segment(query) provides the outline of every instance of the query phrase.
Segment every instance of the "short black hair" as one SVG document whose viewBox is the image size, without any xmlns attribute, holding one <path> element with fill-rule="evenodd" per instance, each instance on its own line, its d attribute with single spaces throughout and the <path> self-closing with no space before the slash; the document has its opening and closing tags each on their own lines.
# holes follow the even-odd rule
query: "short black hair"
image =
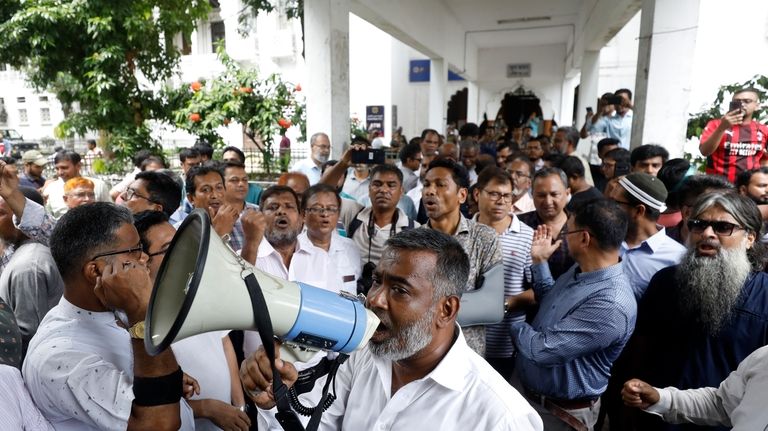
<svg viewBox="0 0 768 431">
<path fill-rule="evenodd" d="M 568 178 L 583 178 L 585 175 L 585 168 L 582 162 L 578 157 L 572 156 L 567 156 L 559 163 L 558 167 L 565 173 Z"/>
<path fill-rule="evenodd" d="M 336 199 L 338 207 L 341 207 L 341 199 L 338 192 L 335 187 L 324 183 L 318 183 L 314 185 L 305 190 L 302 196 L 303 208 L 305 210 L 306 205 L 310 198 L 320 193 L 329 193 L 334 195 Z"/>
<path fill-rule="evenodd" d="M 259 206 L 263 208 L 265 203 L 267 199 L 275 195 L 284 194 L 289 194 L 293 196 L 296 202 L 297 208 L 299 211 L 303 211 L 301 199 L 294 190 L 287 186 L 279 185 L 275 185 L 270 187 L 263 191 L 260 198 Z"/>
<path fill-rule="evenodd" d="M 428 128 L 427 129 L 423 129 L 423 130 L 420 137 L 422 141 L 424 139 L 425 139 L 428 134 L 436 134 L 442 143 L 442 139 L 439 137 L 441 136 L 439 132 L 437 130 Z"/>
<path fill-rule="evenodd" d="M 514 187 L 514 183 L 512 178 L 510 174 L 506 171 L 498 167 L 490 167 L 483 170 L 478 176 L 475 186 L 480 189 L 482 189 L 487 186 L 490 182 L 507 183 Z"/>
<path fill-rule="evenodd" d="M 480 132 L 479 128 L 476 123 L 467 123 L 460 127 L 459 132 L 460 137 L 464 138 L 465 137 L 478 137 Z"/>
<path fill-rule="evenodd" d="M 619 146 L 621 142 L 617 139 L 613 138 L 604 138 L 599 141 L 598 141 L 597 145 L 598 155 L 605 147 L 612 146 Z"/>
<path fill-rule="evenodd" d="M 217 173 L 220 177 L 223 185 L 224 183 L 224 178 L 222 170 L 218 165 L 208 164 L 203 165 L 190 168 L 186 175 L 185 182 L 186 193 L 189 195 L 194 195 L 196 191 L 195 178 L 199 176 L 203 176 L 213 172 Z"/>
<path fill-rule="evenodd" d="M 228 168 L 234 168 L 245 169 L 245 165 L 243 163 L 234 161 L 228 161 L 224 162 L 220 162 L 220 166 L 221 166 L 224 171 Z"/>
<path fill-rule="evenodd" d="M 123 224 L 133 224 L 133 217 L 128 209 L 111 203 L 103 202 L 96 202 L 83 205 L 68 210 L 58 221 L 54 227 L 49 241 L 51 253 L 64 282 L 73 280 L 76 274 L 81 274 L 83 265 L 95 255 L 113 245 L 117 239 L 116 232 Z"/>
<path fill-rule="evenodd" d="M 416 155 L 421 152 L 420 142 L 411 142 L 402 147 L 399 152 L 398 157 L 400 161 L 404 164 L 410 159 L 414 159 Z"/>
<path fill-rule="evenodd" d="M 613 160 L 618 164 L 621 163 L 626 164 L 628 167 L 630 163 L 630 152 L 623 148 L 616 148 L 611 150 L 604 155 L 604 158 L 609 158 Z"/>
<path fill-rule="evenodd" d="M 431 170 L 437 168 L 445 168 L 451 171 L 453 180 L 459 188 L 469 189 L 469 183 L 468 174 L 465 168 L 460 164 L 449 159 L 442 158 L 437 158 L 430 163 L 427 169 L 427 173 Z"/>
<path fill-rule="evenodd" d="M 153 202 L 161 205 L 163 209 L 162 211 L 169 216 L 173 214 L 178 208 L 180 204 L 182 196 L 182 187 L 175 178 L 161 171 L 144 171 L 137 174 L 135 178 L 146 181 L 147 185 L 146 187 L 149 194 L 149 199 Z"/>
<path fill-rule="evenodd" d="M 687 160 L 680 158 L 675 158 L 667 161 L 662 167 L 657 174 L 657 178 L 661 180 L 668 192 L 666 203 L 668 207 L 673 210 L 678 209 L 678 198 L 679 190 L 690 169 L 691 165 Z"/>
<path fill-rule="evenodd" d="M 67 161 L 73 164 L 78 164 L 81 160 L 81 156 L 77 152 L 70 150 L 61 150 L 56 153 L 54 157 L 54 164 L 58 164 L 58 163 L 63 161 Z"/>
<path fill-rule="evenodd" d="M 245 155 L 243 151 L 239 148 L 232 146 L 226 146 L 222 151 L 222 155 L 230 151 L 236 153 L 241 163 L 245 164 Z"/>
<path fill-rule="evenodd" d="M 475 161 L 475 171 L 478 175 L 487 168 L 496 166 L 496 161 L 494 157 L 488 154 L 480 153 L 477 157 Z"/>
<path fill-rule="evenodd" d="M 179 154 L 179 158 L 182 163 L 186 161 L 187 158 L 195 158 L 200 157 L 200 153 L 197 147 L 191 147 L 189 148 L 184 148 L 180 150 Z"/>
<path fill-rule="evenodd" d="M 685 179 L 679 189 L 678 200 L 678 207 L 684 206 L 693 206 L 697 198 L 704 193 L 715 191 L 734 191 L 734 185 L 724 178 L 720 176 L 712 175 L 693 175 Z"/>
<path fill-rule="evenodd" d="M 626 88 L 622 88 L 617 90 L 614 92 L 614 95 L 620 95 L 623 93 L 628 95 L 629 100 L 632 100 L 632 95 L 633 97 L 632 91 Z"/>
<path fill-rule="evenodd" d="M 194 144 L 193 148 L 197 149 L 202 157 L 203 155 L 209 159 L 213 157 L 214 150 L 212 146 L 206 141 L 199 141 Z"/>
<path fill-rule="evenodd" d="M 163 223 L 169 222 L 169 216 L 165 212 L 148 210 L 140 212 L 134 215 L 134 224 L 139 234 L 142 246 L 144 252 L 148 254 L 149 252 L 150 243 L 147 237 L 147 233 L 151 227 Z"/>
<path fill-rule="evenodd" d="M 542 161 L 549 162 L 551 166 L 555 167 L 559 165 L 565 157 L 563 154 L 555 153 L 548 153 L 550 154 L 546 154 L 542 157 Z"/>
<path fill-rule="evenodd" d="M 394 165 L 388 164 L 380 164 L 382 165 L 377 165 L 372 168 L 369 175 L 369 179 L 372 181 L 375 175 L 383 173 L 390 173 L 394 174 L 397 178 L 401 186 L 403 182 L 403 175 L 401 170 Z"/>
<path fill-rule="evenodd" d="M 505 141 L 500 143 L 497 146 L 497 153 L 501 151 L 503 149 L 509 149 L 510 151 L 514 151 L 514 149 L 510 143 Z"/>
<path fill-rule="evenodd" d="M 669 152 L 664 147 L 653 144 L 646 144 L 635 148 L 630 155 L 630 163 L 633 168 L 638 162 L 661 156 L 663 164 L 669 159 Z"/>
<path fill-rule="evenodd" d="M 161 158 L 157 156 L 149 156 L 145 158 L 144 158 L 140 164 L 136 167 L 139 167 L 141 171 L 145 171 L 148 165 L 152 163 L 157 163 L 161 164 L 164 169 L 166 166 L 165 161 Z"/>
<path fill-rule="evenodd" d="M 567 141 L 571 142 L 574 149 L 578 148 L 578 144 L 580 139 L 580 132 L 574 127 L 562 127 L 557 130 L 563 132 Z"/>
<path fill-rule="evenodd" d="M 149 150 L 145 149 L 142 149 L 137 151 L 134 155 L 132 160 L 135 167 L 140 168 L 141 168 L 144 161 L 151 156 L 152 156 L 152 154 Z"/>
<path fill-rule="evenodd" d="M 618 250 L 626 236 L 628 225 L 628 216 L 615 201 L 603 198 L 600 198 L 586 203 L 577 207 L 574 214 L 574 224 L 579 227 L 587 229 L 592 237 L 596 240 L 598 246 L 601 250 L 608 251 Z"/>
<path fill-rule="evenodd" d="M 736 177 L 735 186 L 737 189 L 743 186 L 748 186 L 750 182 L 753 175 L 757 173 L 768 174 L 768 167 L 761 167 L 759 168 L 753 169 L 740 172 Z"/>
</svg>

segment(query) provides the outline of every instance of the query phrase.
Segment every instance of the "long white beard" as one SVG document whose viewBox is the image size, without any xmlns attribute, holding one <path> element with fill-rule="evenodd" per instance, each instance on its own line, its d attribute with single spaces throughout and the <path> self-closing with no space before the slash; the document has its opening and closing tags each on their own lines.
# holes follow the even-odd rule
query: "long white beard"
<svg viewBox="0 0 768 431">
<path fill-rule="evenodd" d="M 677 270 L 677 279 L 680 284 L 680 307 L 687 314 L 694 317 L 710 335 L 716 335 L 729 320 L 734 307 L 740 299 L 743 286 L 752 269 L 747 253 L 746 247 L 739 247 L 735 249 L 720 248 L 716 256 L 712 257 L 697 257 L 694 249 L 688 251 Z"/>
</svg>

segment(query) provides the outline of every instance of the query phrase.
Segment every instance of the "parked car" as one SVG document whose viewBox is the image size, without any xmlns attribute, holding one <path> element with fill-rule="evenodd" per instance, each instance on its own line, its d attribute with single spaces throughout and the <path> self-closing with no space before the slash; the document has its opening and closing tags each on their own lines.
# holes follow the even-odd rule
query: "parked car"
<svg viewBox="0 0 768 431">
<path fill-rule="evenodd" d="M 13 143 L 11 149 L 11 157 L 15 158 L 16 160 L 20 160 L 24 152 L 31 150 L 39 150 L 40 148 L 39 144 L 34 142 L 19 142 L 17 143 Z"/>
</svg>

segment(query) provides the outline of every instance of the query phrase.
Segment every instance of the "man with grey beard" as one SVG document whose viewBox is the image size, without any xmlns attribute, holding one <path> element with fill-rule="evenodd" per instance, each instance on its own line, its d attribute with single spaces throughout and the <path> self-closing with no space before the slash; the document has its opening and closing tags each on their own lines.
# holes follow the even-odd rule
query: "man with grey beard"
<svg viewBox="0 0 768 431">
<path fill-rule="evenodd" d="M 432 229 L 414 229 L 404 231 L 390 238 L 374 274 L 374 282 L 365 304 L 380 318 L 381 322 L 366 347 L 351 354 L 348 360 L 341 365 L 335 378 L 335 401 L 323 414 L 319 430 L 349 430 L 398 429 L 434 430 L 470 429 L 487 430 L 543 430 L 540 418 L 518 393 L 478 355 L 469 348 L 456 319 L 469 271 L 469 260 L 461 245 L 450 236 Z M 245 388 L 259 408 L 270 409 L 276 404 L 271 390 L 272 366 L 261 348 L 244 362 L 241 368 L 241 379 Z M 276 359 L 274 366 L 281 374 L 284 383 L 290 387 L 296 382 L 298 375 L 292 363 Z M 316 382 L 314 392 L 323 388 Z"/>
<path fill-rule="evenodd" d="M 762 270 L 765 263 L 763 245 L 759 242 L 762 220 L 756 204 L 749 198 L 733 193 L 716 192 L 702 195 L 695 204 L 687 223 L 689 232 L 687 253 L 679 265 L 662 269 L 653 277 L 639 306 L 636 331 L 625 353 L 629 357 L 631 377 L 637 377 L 656 387 L 674 386 L 682 390 L 703 387 L 717 387 L 748 355 L 768 342 L 768 276 Z M 660 417 L 627 411 L 625 419 L 636 427 L 621 428 L 642 430 L 713 429 L 707 427 L 681 426 L 662 423 Z"/>
</svg>

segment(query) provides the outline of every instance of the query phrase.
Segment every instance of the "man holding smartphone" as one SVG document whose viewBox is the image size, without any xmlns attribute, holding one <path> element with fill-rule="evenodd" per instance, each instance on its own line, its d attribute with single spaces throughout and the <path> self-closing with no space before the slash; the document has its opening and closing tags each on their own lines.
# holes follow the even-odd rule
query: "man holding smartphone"
<svg viewBox="0 0 768 431">
<path fill-rule="evenodd" d="M 724 176 L 733 183 L 740 172 L 760 167 L 760 161 L 765 156 L 766 144 L 768 137 L 768 127 L 753 120 L 752 116 L 759 106 L 758 93 L 754 88 L 743 88 L 734 94 L 727 113 L 720 119 L 711 120 L 706 126 L 702 134 L 699 148 L 701 153 L 707 157 L 706 173 Z"/>
</svg>

